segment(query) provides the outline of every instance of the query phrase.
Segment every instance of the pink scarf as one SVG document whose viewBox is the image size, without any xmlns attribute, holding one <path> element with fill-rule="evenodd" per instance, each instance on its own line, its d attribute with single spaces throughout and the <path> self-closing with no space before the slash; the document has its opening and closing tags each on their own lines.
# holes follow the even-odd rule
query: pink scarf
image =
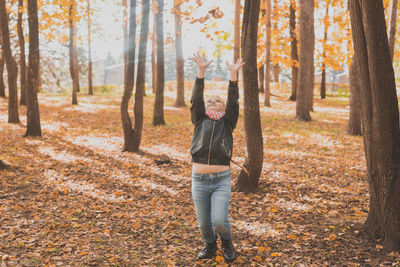
<svg viewBox="0 0 400 267">
<path fill-rule="evenodd" d="M 207 110 L 205 114 L 206 114 L 206 116 L 210 118 L 212 120 L 218 120 L 222 118 L 225 114 L 225 112 L 219 112 L 215 111 Z"/>
</svg>

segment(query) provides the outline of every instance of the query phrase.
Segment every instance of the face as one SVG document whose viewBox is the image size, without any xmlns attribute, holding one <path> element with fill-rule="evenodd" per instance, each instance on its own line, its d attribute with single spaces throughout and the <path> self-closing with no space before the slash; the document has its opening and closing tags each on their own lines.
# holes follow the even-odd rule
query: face
<svg viewBox="0 0 400 267">
<path fill-rule="evenodd" d="M 212 96 L 207 99 L 205 105 L 206 110 L 209 110 L 219 112 L 223 112 L 225 109 L 225 104 L 222 98 L 218 96 Z"/>
</svg>

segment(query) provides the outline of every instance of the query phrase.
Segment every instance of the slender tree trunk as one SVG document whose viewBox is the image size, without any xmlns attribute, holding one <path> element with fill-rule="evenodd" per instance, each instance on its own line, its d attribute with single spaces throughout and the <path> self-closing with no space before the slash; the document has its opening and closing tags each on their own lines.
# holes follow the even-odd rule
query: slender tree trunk
<svg viewBox="0 0 400 267">
<path fill-rule="evenodd" d="M 5 59 L 7 69 L 8 83 L 9 94 L 8 111 L 8 123 L 19 123 L 18 102 L 17 79 L 18 69 L 17 64 L 12 54 L 10 43 L 8 21 L 8 17 L 5 0 L 0 0 L 0 23 L 2 34 L 2 47 Z"/>
<path fill-rule="evenodd" d="M 273 65 L 274 83 L 275 82 L 279 84 L 279 78 L 280 68 L 279 63 L 277 63 Z"/>
<path fill-rule="evenodd" d="M 126 83 L 127 76 L 128 56 L 128 25 L 128 11 L 127 0 L 122 0 L 123 8 L 123 36 L 124 40 L 123 44 L 124 54 L 124 86 Z"/>
<path fill-rule="evenodd" d="M 240 15 L 241 5 L 240 0 L 235 0 L 235 8 L 234 31 L 234 51 L 233 62 L 235 62 L 235 64 L 240 56 Z"/>
<path fill-rule="evenodd" d="M 88 93 L 89 95 L 93 95 L 93 91 L 92 74 L 92 65 L 91 46 L 91 21 L 90 14 L 91 10 L 90 5 L 90 0 L 87 0 L 87 7 L 88 25 L 88 52 L 89 56 L 88 71 Z"/>
<path fill-rule="evenodd" d="M 129 116 L 128 108 L 129 102 L 132 96 L 133 87 L 134 83 L 135 65 L 135 48 L 136 44 L 135 40 L 136 32 L 136 0 L 130 0 L 130 8 L 129 27 L 128 44 L 127 42 L 128 54 L 128 65 L 126 68 L 126 74 L 125 78 L 124 91 L 121 103 L 121 117 L 124 134 L 124 144 L 123 151 L 135 152 L 134 139 L 134 131 L 131 120 Z"/>
<path fill-rule="evenodd" d="M 155 98 L 153 117 L 153 126 L 161 125 L 165 125 L 164 114 L 164 54 L 164 48 L 163 25 L 163 16 L 164 0 L 158 0 L 158 11 L 156 15 L 157 28 L 156 33 L 157 31 L 157 86 Z"/>
<path fill-rule="evenodd" d="M 26 71 L 25 50 L 25 45 L 23 29 L 22 24 L 22 19 L 24 7 L 24 1 L 22 0 L 18 0 L 18 11 L 17 26 L 18 38 L 20 50 L 20 59 L 19 63 L 20 71 L 20 82 L 21 90 L 20 105 L 25 105 L 26 103 Z"/>
<path fill-rule="evenodd" d="M 297 86 L 299 58 L 298 55 L 298 44 L 296 30 L 296 0 L 291 0 L 290 3 L 290 20 L 289 24 L 290 28 L 291 48 L 291 70 L 292 78 L 291 95 L 289 99 L 290 100 L 294 101 L 296 100 L 296 96 Z"/>
<path fill-rule="evenodd" d="M 323 48 L 322 59 L 322 73 L 320 89 L 320 95 L 321 99 L 325 99 L 326 97 L 326 63 L 325 65 L 326 57 L 326 50 L 325 52 L 328 35 L 328 30 L 329 6 L 329 2 L 327 2 L 325 19 L 324 28 L 324 34 L 323 45 L 322 50 Z"/>
<path fill-rule="evenodd" d="M 39 111 L 39 107 L 37 95 L 38 91 L 38 70 L 40 58 L 39 53 L 39 32 L 38 23 L 37 4 L 37 0 L 28 0 L 28 10 L 29 32 L 29 51 L 28 74 L 27 103 L 27 130 L 25 136 L 41 136 L 40 115 Z"/>
<path fill-rule="evenodd" d="M 266 20 L 266 46 L 265 51 L 266 51 L 265 72 L 265 81 L 264 100 L 264 106 L 270 107 L 271 106 L 270 101 L 270 91 L 271 69 L 271 0 L 266 0 L 266 14 L 265 12 Z"/>
<path fill-rule="evenodd" d="M 5 87 L 3 75 L 4 73 L 4 65 L 5 61 L 4 60 L 3 52 L 0 48 L 0 97 L 6 97 L 5 92 Z M 0 40 L 0 45 L 2 42 L 0 38 Z M 1 29 L 0 31 L 0 37 L 1 35 Z"/>
<path fill-rule="evenodd" d="M 143 123 L 143 100 L 145 88 L 146 59 L 147 43 L 149 28 L 149 20 L 150 4 L 150 0 L 142 0 L 142 14 L 141 27 L 139 49 L 138 63 L 138 67 L 136 83 L 135 102 L 134 106 L 135 126 L 133 138 L 133 147 L 134 151 L 139 151 L 139 148 L 141 140 Z"/>
<path fill-rule="evenodd" d="M 352 135 L 362 135 L 361 128 L 361 117 L 360 94 L 360 88 L 359 77 L 357 74 L 357 60 L 353 59 L 350 68 L 349 76 L 350 80 L 350 112 L 347 130 L 348 133 Z"/>
<path fill-rule="evenodd" d="M 152 91 L 154 95 L 156 93 L 157 83 L 157 61 L 156 63 L 157 55 L 157 35 L 156 30 L 157 32 L 156 14 L 154 14 L 153 24 L 152 41 L 152 54 L 151 58 L 152 62 Z"/>
<path fill-rule="evenodd" d="M 314 42 L 315 38 L 314 33 L 314 0 L 300 0 L 300 64 L 298 78 L 298 83 L 296 99 L 296 119 L 307 121 L 311 120 L 310 111 L 312 108 L 313 84 L 314 74 Z"/>
<path fill-rule="evenodd" d="M 176 65 L 177 85 L 177 95 L 175 105 L 177 107 L 181 106 L 185 106 L 184 93 L 184 64 L 182 44 L 182 23 L 180 11 L 181 0 L 175 0 L 175 5 L 174 3 L 175 11 L 174 17 L 175 21 L 175 30 L 176 40 L 175 44 L 176 54 Z"/>
<path fill-rule="evenodd" d="M 258 74 L 259 88 L 259 92 L 264 93 L 264 65 L 261 65 L 258 69 Z"/>
<path fill-rule="evenodd" d="M 389 46 L 392 62 L 393 62 L 394 53 L 394 49 L 396 32 L 396 26 L 397 14 L 398 0 L 391 0 L 390 5 L 390 14 L 389 33 Z"/>
<path fill-rule="evenodd" d="M 367 234 L 375 238 L 381 238 L 385 251 L 400 251 L 400 142 L 399 113 L 394 74 L 385 23 L 384 11 L 382 1 L 368 1 L 350 0 L 349 4 L 355 56 L 357 60 L 358 74 L 360 85 L 364 146 L 366 159 L 370 198 L 370 210 L 364 226 Z"/>
<path fill-rule="evenodd" d="M 324 63 L 323 62 L 322 67 L 321 79 L 320 90 L 320 95 L 321 99 L 325 99 L 326 97 L 326 67 Z"/>
<path fill-rule="evenodd" d="M 258 183 L 262 169 L 263 159 L 263 144 L 259 106 L 257 72 L 257 41 L 260 4 L 260 0 L 245 0 L 242 29 L 242 45 L 241 50 L 243 54 L 243 58 L 246 63 L 243 67 L 244 99 L 244 126 L 245 130 L 247 154 L 244 165 L 251 175 L 247 175 L 242 169 L 237 182 L 238 190 L 247 192 L 254 190 L 258 187 Z"/>
<path fill-rule="evenodd" d="M 70 32 L 69 41 L 69 55 L 70 71 L 72 82 L 73 89 L 72 90 L 72 103 L 73 105 L 78 104 L 77 97 L 77 93 L 79 89 L 79 77 L 77 71 L 76 64 L 77 60 L 75 59 L 76 57 L 75 35 L 75 24 L 74 20 L 75 14 L 75 4 L 76 6 L 75 0 L 70 0 L 69 15 L 69 28 Z"/>
</svg>

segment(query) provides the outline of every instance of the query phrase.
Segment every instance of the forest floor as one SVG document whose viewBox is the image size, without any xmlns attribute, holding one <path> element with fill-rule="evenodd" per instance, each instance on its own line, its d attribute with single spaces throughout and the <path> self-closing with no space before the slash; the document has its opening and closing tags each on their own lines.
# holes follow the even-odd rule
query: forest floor
<svg viewBox="0 0 400 267">
<path fill-rule="evenodd" d="M 78 266 L 120 265 L 124 266 L 225 266 L 221 249 L 213 260 L 197 261 L 196 254 L 203 245 L 196 221 L 191 194 L 191 167 L 189 151 L 193 127 L 190 121 L 189 107 L 173 108 L 173 92 L 167 89 L 165 101 L 165 126 L 152 127 L 153 96 L 150 91 L 145 98 L 145 120 L 140 154 L 121 152 L 123 137 L 120 115 L 121 94 L 87 96 L 82 94 L 78 97 L 79 105 L 72 107 L 70 95 L 39 94 L 43 138 L 24 138 L 26 124 L 25 107 L 20 107 L 21 124 L 7 124 L 7 99 L 0 99 L 0 159 L 8 163 L 9 169 L 0 171 L 0 266 Z M 399 266 L 400 257 L 398 253 L 384 254 L 380 240 L 367 240 L 360 227 L 366 218 L 369 206 L 368 187 L 362 137 L 347 135 L 346 129 L 349 110 L 347 97 L 331 96 L 324 100 L 314 99 L 314 111 L 310 122 L 295 121 L 295 102 L 288 101 L 288 92 L 275 89 L 271 108 L 261 106 L 262 131 L 264 142 L 264 162 L 258 190 L 252 193 L 242 193 L 233 188 L 230 210 L 230 216 L 238 257 L 232 266 Z M 244 163 L 245 138 L 243 127 L 243 108 L 241 103 L 240 119 L 234 134 L 234 161 Z M 226 94 L 226 83 L 206 83 L 207 93 Z M 162 155 L 168 155 L 173 163 L 158 165 L 154 161 Z M 232 165 L 232 181 L 234 186 L 240 169 Z M 191 88 L 189 84 L 186 88 L 187 105 Z"/>
</svg>

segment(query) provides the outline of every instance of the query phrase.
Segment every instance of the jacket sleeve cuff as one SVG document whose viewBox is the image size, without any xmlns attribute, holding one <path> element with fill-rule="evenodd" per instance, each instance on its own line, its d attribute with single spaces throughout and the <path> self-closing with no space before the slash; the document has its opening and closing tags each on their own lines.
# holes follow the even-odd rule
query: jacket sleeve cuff
<svg viewBox="0 0 400 267">
<path fill-rule="evenodd" d="M 200 85 L 204 84 L 204 78 L 200 78 L 196 77 L 195 83 Z"/>
<path fill-rule="evenodd" d="M 238 87 L 238 82 L 237 81 L 233 81 L 229 80 L 229 87 Z"/>
</svg>

